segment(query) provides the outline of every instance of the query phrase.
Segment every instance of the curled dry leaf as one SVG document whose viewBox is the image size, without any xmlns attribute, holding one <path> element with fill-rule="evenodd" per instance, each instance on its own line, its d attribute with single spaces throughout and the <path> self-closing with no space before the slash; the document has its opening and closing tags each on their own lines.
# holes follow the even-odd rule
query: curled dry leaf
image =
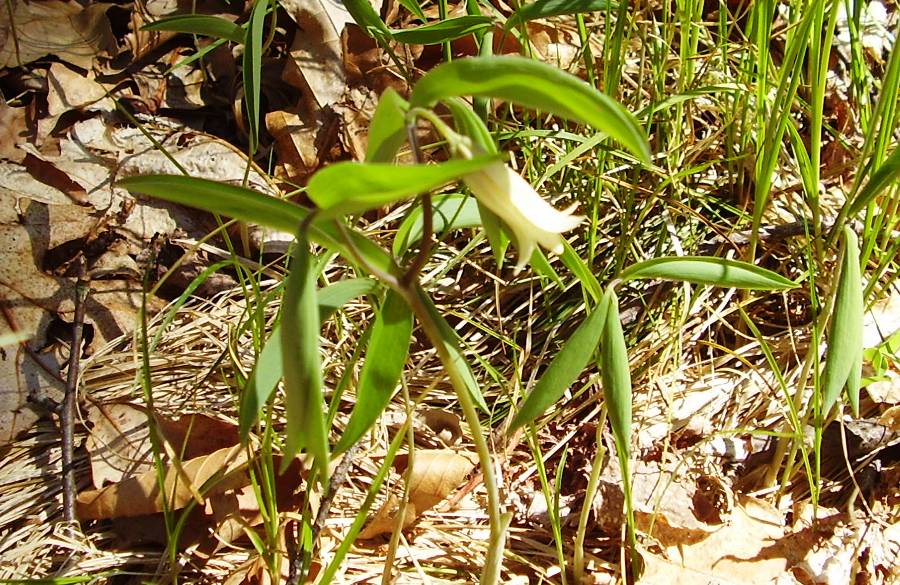
<svg viewBox="0 0 900 585">
<path fill-rule="evenodd" d="M 9 10 L 0 10 L 0 67 L 11 67 L 20 66 L 45 56 L 52 55 L 83 69 L 90 69 L 96 56 L 115 56 L 117 44 L 105 12 L 113 4 L 95 3 L 83 7 L 76 2 L 63 2 L 59 0 L 45 0 L 38 2 L 14 2 L 7 6 L 12 6 L 12 22 Z"/>
<path fill-rule="evenodd" d="M 666 557 L 644 552 L 645 572 L 638 582 L 643 585 L 679 583 L 696 584 L 702 583 L 741 584 L 746 585 L 772 583 L 781 577 L 787 575 L 791 565 L 802 557 L 803 552 L 794 548 L 795 542 L 786 536 L 787 532 L 783 523 L 783 516 L 779 511 L 759 500 L 744 498 L 730 516 L 729 521 L 703 539 L 690 543 L 672 544 L 665 549 Z"/>
<path fill-rule="evenodd" d="M 409 458 L 407 454 L 398 455 L 394 462 L 395 469 L 401 473 L 407 471 L 406 478 L 409 488 L 409 502 L 404 509 L 403 529 L 407 528 L 415 522 L 420 515 L 444 499 L 459 486 L 475 466 L 477 459 L 473 453 L 460 453 L 448 449 L 444 450 L 417 450 L 414 455 L 412 470 L 406 470 Z M 401 503 L 398 497 L 391 495 L 360 534 L 358 538 L 367 539 L 393 531 L 396 517 L 400 512 Z"/>
<path fill-rule="evenodd" d="M 206 497 L 243 487 L 249 483 L 248 475 L 242 472 L 247 464 L 246 450 L 239 444 L 182 463 L 180 471 L 170 464 L 166 470 L 165 489 L 169 509 L 181 509 L 194 499 L 196 490 Z M 99 490 L 88 490 L 78 495 L 76 508 L 77 516 L 82 520 L 105 519 L 153 514 L 163 510 L 163 496 L 160 492 L 156 470 L 151 470 Z"/>
<path fill-rule="evenodd" d="M 448 446 L 453 446 L 461 439 L 463 434 L 461 424 L 461 420 L 457 414 L 438 408 L 432 408 L 424 411 L 419 415 L 427 427 L 443 442 Z"/>
<path fill-rule="evenodd" d="M 115 483 L 127 477 L 154 470 L 151 445 L 149 437 L 148 412 L 145 407 L 125 402 L 91 406 L 88 416 L 92 428 L 86 442 L 86 448 L 90 456 L 94 488 L 100 488 L 109 483 Z M 238 431 L 235 425 L 201 414 L 192 414 L 173 419 L 157 416 L 155 419 L 160 433 L 172 450 L 187 461 L 239 443 Z"/>
</svg>

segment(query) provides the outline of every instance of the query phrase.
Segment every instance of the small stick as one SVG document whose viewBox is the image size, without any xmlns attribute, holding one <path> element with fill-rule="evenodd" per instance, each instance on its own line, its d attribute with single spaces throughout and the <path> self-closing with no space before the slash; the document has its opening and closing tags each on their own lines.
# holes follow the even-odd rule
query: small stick
<svg viewBox="0 0 900 585">
<path fill-rule="evenodd" d="M 69 360 L 64 398 L 59 412 L 62 437 L 62 472 L 64 517 L 67 522 L 77 522 L 75 511 L 76 489 L 74 463 L 74 424 L 75 408 L 85 313 L 85 302 L 90 291 L 89 281 L 85 276 L 85 259 L 80 257 L 77 270 L 78 276 L 75 288 L 75 304 Z"/>
<path fill-rule="evenodd" d="M 328 516 L 334 498 L 338 490 L 345 481 L 347 477 L 354 458 L 361 445 L 361 441 L 356 441 L 345 453 L 343 458 L 332 475 L 321 500 L 318 512 L 312 526 L 312 543 L 315 544 Z M 303 564 L 304 553 L 311 554 L 311 551 L 304 551 L 299 542 L 302 532 L 302 528 L 298 527 L 296 521 L 292 521 L 285 533 L 286 547 L 289 559 L 289 574 L 285 585 L 298 585 L 303 571 L 299 570 Z"/>
</svg>

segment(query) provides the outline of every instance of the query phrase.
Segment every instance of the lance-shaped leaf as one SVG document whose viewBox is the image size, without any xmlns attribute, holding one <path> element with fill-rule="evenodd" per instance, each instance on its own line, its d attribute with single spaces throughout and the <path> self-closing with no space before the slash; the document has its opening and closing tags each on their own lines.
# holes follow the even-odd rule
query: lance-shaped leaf
<svg viewBox="0 0 900 585">
<path fill-rule="evenodd" d="M 509 433 L 539 417 L 545 410 L 559 399 L 578 377 L 590 361 L 596 350 L 606 322 L 607 303 L 602 303 L 590 313 L 569 338 L 551 362 L 522 404 L 509 426 Z"/>
<path fill-rule="evenodd" d="M 431 23 L 415 28 L 390 31 L 395 41 L 410 44 L 438 44 L 454 40 L 490 27 L 494 24 L 491 17 L 468 15 Z"/>
<path fill-rule="evenodd" d="M 282 360 L 281 325 L 275 325 L 268 340 L 261 351 L 253 368 L 242 393 L 239 411 L 239 430 L 242 441 L 246 442 L 251 425 L 256 421 L 259 411 L 271 396 L 283 375 Z M 373 292 L 378 289 L 378 283 L 370 278 L 354 278 L 339 281 L 317 291 L 318 308 L 320 324 L 330 317 L 336 310 L 354 298 Z"/>
<path fill-rule="evenodd" d="M 608 288 L 601 303 L 605 306 L 605 318 L 601 341 L 600 364 L 604 398 L 616 445 L 621 457 L 627 460 L 630 456 L 632 412 L 632 387 L 627 349 L 620 320 L 617 296 L 612 288 Z"/>
<path fill-rule="evenodd" d="M 320 478 L 323 483 L 327 483 L 329 456 L 328 437 L 322 391 L 321 359 L 319 353 L 319 313 L 316 298 L 316 270 L 308 245 L 305 230 L 300 229 L 295 245 L 283 299 L 281 326 L 282 363 L 286 404 L 285 457 L 282 466 L 286 466 L 304 447 L 313 456 L 320 470 Z"/>
<path fill-rule="evenodd" d="M 387 88 L 381 96 L 370 124 L 366 158 L 366 162 L 392 162 L 406 137 L 405 115 L 409 108 L 408 102 L 404 99 L 392 88 Z"/>
<path fill-rule="evenodd" d="M 794 288 L 797 284 L 776 273 L 742 261 L 711 257 L 685 257 L 661 257 L 638 263 L 627 268 L 620 276 L 622 281 L 638 279 L 662 279 L 718 286 L 758 290 L 776 290 Z"/>
<path fill-rule="evenodd" d="M 859 392 L 863 355 L 863 319 L 864 315 L 863 288 L 860 271 L 858 238 L 850 227 L 845 226 L 843 231 L 844 239 L 844 248 L 828 343 L 823 382 L 821 420 L 826 419 L 845 386 L 854 415 L 858 415 L 859 405 Z"/>
<path fill-rule="evenodd" d="M 146 175 L 130 177 L 119 181 L 118 185 L 131 191 L 145 194 L 168 201 L 190 206 L 286 232 L 294 232 L 299 224 L 308 216 L 309 210 L 289 202 L 245 188 L 205 179 L 178 175 Z M 374 242 L 349 228 L 349 235 L 353 242 L 355 249 L 369 264 L 387 272 L 397 272 L 396 267 L 392 258 Z M 355 262 L 355 253 L 347 248 L 333 221 L 313 222 L 309 230 L 309 236 L 312 241 L 337 251 L 350 261 Z"/>
<path fill-rule="evenodd" d="M 437 66 L 418 81 L 409 100 L 413 107 L 430 107 L 440 100 L 466 95 L 499 98 L 587 124 L 608 134 L 627 148 L 643 162 L 650 163 L 650 153 L 647 139 L 634 117 L 617 102 L 580 79 L 547 64 L 518 56 L 493 56 L 461 59 Z"/>
<path fill-rule="evenodd" d="M 346 214 L 362 212 L 425 192 L 446 184 L 462 176 L 479 170 L 497 161 L 496 156 L 484 156 L 466 160 L 455 160 L 433 165 L 398 165 L 379 163 L 340 162 L 326 167 L 315 174 L 308 184 L 307 195 L 320 209 L 322 217 L 338 217 Z"/>
<path fill-rule="evenodd" d="M 353 18 L 356 23 L 370 36 L 374 37 L 379 36 L 387 39 L 391 38 L 391 31 L 377 13 L 368 0 L 343 0 L 343 5 Z"/>
<path fill-rule="evenodd" d="M 462 377 L 462 381 L 477 404 L 485 412 L 489 412 L 488 407 L 477 381 L 462 351 L 459 337 L 456 332 L 446 321 L 429 296 L 421 287 L 417 287 L 416 292 L 433 321 L 437 324 L 444 348 L 455 365 L 455 369 Z"/>
<path fill-rule="evenodd" d="M 433 203 L 433 229 L 435 234 L 439 235 L 450 230 L 471 227 L 480 225 L 481 219 L 477 202 L 473 197 L 459 194 L 437 195 Z M 401 256 L 421 239 L 423 231 L 423 212 L 421 207 L 415 207 L 404 220 L 397 230 L 392 250 L 396 256 Z"/>
<path fill-rule="evenodd" d="M 366 351 L 364 364 L 360 375 L 356 399 L 351 415 L 344 432 L 335 448 L 335 452 L 342 452 L 351 446 L 367 432 L 385 409 L 397 385 L 406 362 L 411 338 L 413 324 L 412 311 L 400 295 L 393 291 L 388 291 L 383 305 L 377 315 Z"/>
<path fill-rule="evenodd" d="M 503 27 L 508 30 L 526 21 L 568 14 L 575 14 L 606 10 L 616 8 L 619 4 L 604 0 L 540 0 L 521 5 L 516 11 L 512 13 Z"/>
<path fill-rule="evenodd" d="M 143 26 L 141 30 L 162 31 L 193 34 L 223 39 L 240 44 L 245 42 L 245 33 L 242 27 L 224 18 L 208 15 L 180 15 L 161 19 Z"/>
</svg>

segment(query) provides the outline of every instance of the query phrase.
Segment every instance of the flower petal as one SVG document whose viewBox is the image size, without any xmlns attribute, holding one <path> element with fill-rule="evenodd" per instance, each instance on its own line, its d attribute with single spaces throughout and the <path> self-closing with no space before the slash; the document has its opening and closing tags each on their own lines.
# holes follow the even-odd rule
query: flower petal
<svg viewBox="0 0 900 585">
<path fill-rule="evenodd" d="M 527 181 L 504 164 L 498 162 L 477 172 L 464 176 L 463 179 L 477 199 L 489 209 L 500 217 L 511 232 L 517 246 L 519 255 L 516 270 L 520 270 L 530 259 L 535 247 L 539 245 L 557 254 L 561 253 L 563 249 L 562 233 L 574 228 L 583 220 L 582 216 L 571 215 L 572 208 L 565 211 L 559 211 L 543 199 L 531 186 Z"/>
</svg>

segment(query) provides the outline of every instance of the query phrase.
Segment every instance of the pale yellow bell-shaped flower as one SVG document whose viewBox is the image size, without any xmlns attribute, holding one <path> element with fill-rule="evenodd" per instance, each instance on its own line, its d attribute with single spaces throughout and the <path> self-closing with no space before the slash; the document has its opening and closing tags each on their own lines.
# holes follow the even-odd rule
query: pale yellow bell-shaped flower
<svg viewBox="0 0 900 585">
<path fill-rule="evenodd" d="M 575 205 L 563 211 L 556 209 L 542 198 L 527 181 L 505 164 L 499 161 L 485 167 L 480 171 L 462 176 L 463 180 L 477 200 L 499 217 L 510 231 L 518 250 L 518 259 L 515 269 L 517 273 L 529 262 L 536 245 L 560 255 L 563 250 L 563 240 L 561 234 L 576 227 L 583 220 L 583 216 L 572 215 Z"/>
</svg>

